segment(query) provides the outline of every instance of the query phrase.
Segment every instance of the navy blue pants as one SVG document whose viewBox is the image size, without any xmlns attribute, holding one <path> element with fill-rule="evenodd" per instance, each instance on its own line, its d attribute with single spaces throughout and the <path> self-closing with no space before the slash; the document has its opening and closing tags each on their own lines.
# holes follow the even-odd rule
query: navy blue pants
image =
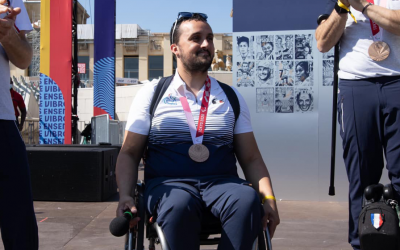
<svg viewBox="0 0 400 250">
<path fill-rule="evenodd" d="M 386 77 L 372 78 L 360 80 L 341 80 L 339 85 L 338 104 L 338 118 L 340 126 L 340 133 L 343 140 L 343 155 L 349 181 L 349 242 L 354 249 L 358 249 L 360 245 L 358 237 L 358 218 L 362 208 L 362 200 L 364 188 L 369 185 L 378 183 L 381 177 L 384 164 L 384 154 L 387 162 L 386 166 L 388 170 L 390 179 L 399 199 L 400 189 L 400 76 L 394 77 Z"/>
<path fill-rule="evenodd" d="M 30 174 L 25 145 L 20 135 L 17 127 L 14 121 L 0 120 L 0 188 L 0 225 L 3 244 L 6 250 L 38 250 L 38 229 L 33 205 L 31 187 Z"/>
<path fill-rule="evenodd" d="M 235 177 L 228 178 L 217 178 L 204 181 L 190 181 L 170 182 L 161 184 L 155 187 L 146 194 L 147 206 L 148 212 L 151 214 L 157 213 L 157 222 L 163 230 L 170 248 L 176 250 L 194 250 L 199 249 L 199 233 L 201 229 L 201 221 L 204 214 L 210 212 L 216 217 L 220 219 L 223 228 L 221 238 L 218 249 L 222 250 L 235 249 L 247 250 L 251 248 L 258 234 L 262 228 L 262 219 L 264 212 L 259 199 L 257 192 L 244 181 Z"/>
</svg>

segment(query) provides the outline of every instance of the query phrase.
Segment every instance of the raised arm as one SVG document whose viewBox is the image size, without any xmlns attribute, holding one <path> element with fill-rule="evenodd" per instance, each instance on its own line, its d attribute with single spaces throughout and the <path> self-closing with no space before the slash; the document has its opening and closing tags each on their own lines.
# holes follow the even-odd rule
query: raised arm
<svg viewBox="0 0 400 250">
<path fill-rule="evenodd" d="M 23 69 L 27 68 L 31 64 L 32 54 L 32 49 L 25 36 L 25 31 L 21 31 L 19 33 L 14 29 L 14 25 L 17 15 L 21 12 L 21 8 L 8 8 L 2 5 L 0 7 L 0 13 L 9 13 L 6 17 L 2 19 L 0 17 L 0 41 L 10 61 L 17 67 Z"/>
<path fill-rule="evenodd" d="M 246 178 L 252 185 L 255 190 L 259 193 L 261 199 L 267 196 L 274 196 L 270 175 L 259 151 L 253 132 L 237 134 L 234 135 L 234 147 L 236 156 L 242 168 Z M 280 222 L 280 220 L 277 208 L 276 201 L 272 199 L 267 199 L 264 204 L 265 215 L 263 219 L 263 225 L 265 229 L 268 221 L 270 224 L 269 229 L 272 237 L 277 226 Z"/>
<path fill-rule="evenodd" d="M 378 5 L 372 5 L 365 8 L 364 14 L 372 20 L 382 28 L 391 33 L 396 35 L 400 35 L 400 10 L 392 10 L 382 7 Z M 348 0 L 353 8 L 361 12 L 365 6 L 370 4 L 365 0 Z"/>
<path fill-rule="evenodd" d="M 134 202 L 133 191 L 136 185 L 138 176 L 138 167 L 146 145 L 147 140 L 147 136 L 127 131 L 126 130 L 124 141 L 117 160 L 116 171 L 116 175 L 120 198 L 119 203 L 117 210 L 117 216 L 122 216 L 124 211 L 128 209 L 133 213 L 137 212 Z M 139 221 L 137 219 L 135 222 Z"/>
<path fill-rule="evenodd" d="M 317 42 L 317 47 L 319 51 L 324 53 L 329 51 L 340 39 L 344 31 L 348 17 L 347 13 L 342 14 L 338 14 L 334 9 L 329 17 L 329 18 L 321 22 L 316 31 L 315 35 Z M 342 0 L 341 2 L 347 6 L 349 6 L 349 2 Z"/>
</svg>

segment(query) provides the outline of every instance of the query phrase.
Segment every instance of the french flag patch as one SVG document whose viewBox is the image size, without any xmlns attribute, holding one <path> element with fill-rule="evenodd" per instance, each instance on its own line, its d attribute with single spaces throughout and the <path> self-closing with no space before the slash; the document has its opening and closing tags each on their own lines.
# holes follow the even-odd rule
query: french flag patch
<svg viewBox="0 0 400 250">
<path fill-rule="evenodd" d="M 373 226 L 377 229 L 379 229 L 383 224 L 383 220 L 382 215 L 378 213 L 373 213 L 375 214 L 371 214 L 371 222 Z"/>
</svg>

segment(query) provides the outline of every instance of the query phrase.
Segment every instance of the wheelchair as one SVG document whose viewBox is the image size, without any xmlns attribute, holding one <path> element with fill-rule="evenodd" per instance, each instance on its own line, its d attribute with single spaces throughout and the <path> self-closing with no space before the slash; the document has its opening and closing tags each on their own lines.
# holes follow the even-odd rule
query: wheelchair
<svg viewBox="0 0 400 250">
<path fill-rule="evenodd" d="M 125 238 L 125 245 L 124 250 L 145 250 L 144 243 L 144 237 L 146 231 L 146 237 L 149 241 L 148 250 L 156 250 L 155 245 L 160 244 L 162 250 L 172 250 L 168 245 L 165 236 L 157 222 L 153 221 L 146 212 L 144 197 L 144 193 L 145 185 L 143 181 L 138 181 L 135 191 L 135 202 L 138 213 L 137 214 L 141 219 L 135 227 L 130 229 Z M 214 238 L 214 235 L 220 235 L 222 231 L 221 222 L 210 213 L 205 215 L 206 219 L 202 220 L 202 229 L 200 235 L 200 245 L 217 245 L 221 239 L 218 236 Z M 268 232 L 260 231 L 259 235 L 255 242 L 254 242 L 252 250 L 272 250 L 270 238 Z"/>
</svg>

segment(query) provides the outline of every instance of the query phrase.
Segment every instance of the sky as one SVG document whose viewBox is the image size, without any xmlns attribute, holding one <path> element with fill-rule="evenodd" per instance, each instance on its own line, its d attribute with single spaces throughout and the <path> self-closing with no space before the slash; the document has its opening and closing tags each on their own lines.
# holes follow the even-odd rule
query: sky
<svg viewBox="0 0 400 250">
<path fill-rule="evenodd" d="M 153 33 L 160 33 L 158 32 L 168 33 L 179 12 L 196 12 L 208 14 L 208 21 L 212 28 L 214 33 L 232 33 L 232 18 L 229 16 L 232 8 L 233 0 L 203 0 L 199 1 L 191 0 L 116 0 L 116 20 L 117 24 L 137 24 L 143 29 L 148 29 Z M 94 24 L 94 6 L 95 0 L 78 0 L 81 5 L 85 8 L 91 17 L 87 21 L 88 24 Z"/>
</svg>

